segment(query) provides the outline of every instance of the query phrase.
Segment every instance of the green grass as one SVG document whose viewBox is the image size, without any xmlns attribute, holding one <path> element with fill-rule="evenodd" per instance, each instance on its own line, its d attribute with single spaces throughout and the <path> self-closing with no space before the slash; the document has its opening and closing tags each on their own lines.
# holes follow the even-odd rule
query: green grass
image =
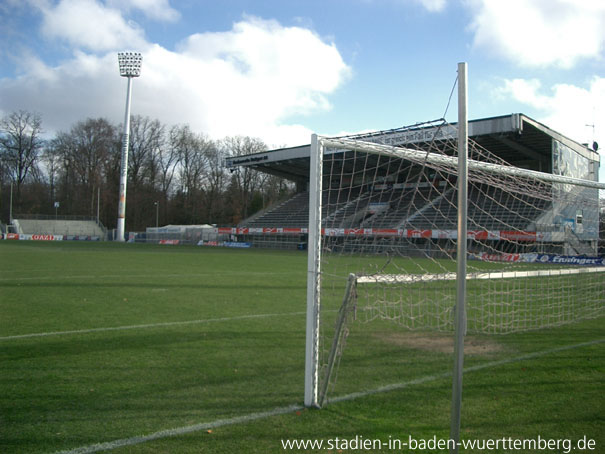
<svg viewBox="0 0 605 454">
<path fill-rule="evenodd" d="M 0 453 L 50 453 L 182 427 L 249 415 L 302 403 L 305 331 L 306 257 L 305 253 L 126 244 L 4 242 L 0 246 Z M 393 383 L 417 382 L 397 390 L 334 403 L 321 410 L 303 410 L 219 427 L 115 449 L 119 453 L 181 453 L 283 452 L 281 438 L 309 439 L 350 438 L 446 438 L 449 433 L 452 354 L 427 342 L 448 343 L 443 335 L 408 333 L 391 324 L 377 324 L 380 330 L 354 325 L 339 371 L 334 397 Z M 551 329 L 505 336 L 471 336 L 470 341 L 479 347 L 465 358 L 465 367 L 484 366 L 464 374 L 462 434 L 465 438 L 493 439 L 497 437 L 575 439 L 585 436 L 597 440 L 597 453 L 605 450 L 605 343 L 597 343 L 516 361 L 524 355 L 605 339 L 602 318 Z M 70 334 L 19 337 L 27 334 L 78 331 Z M 122 326 L 130 329 L 93 331 Z"/>
</svg>

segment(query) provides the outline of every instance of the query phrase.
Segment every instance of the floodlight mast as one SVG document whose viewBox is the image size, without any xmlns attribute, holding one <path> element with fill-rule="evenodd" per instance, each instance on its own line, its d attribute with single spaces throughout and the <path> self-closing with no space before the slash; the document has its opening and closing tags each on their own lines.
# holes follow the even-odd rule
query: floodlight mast
<svg viewBox="0 0 605 454">
<path fill-rule="evenodd" d="M 120 76 L 128 78 L 124 125 L 122 148 L 118 211 L 117 230 L 116 241 L 125 242 L 125 218 L 126 196 L 128 161 L 129 138 L 130 128 L 130 110 L 131 100 L 132 78 L 140 76 L 142 57 L 141 53 L 135 52 L 119 52 L 118 57 Z"/>
</svg>

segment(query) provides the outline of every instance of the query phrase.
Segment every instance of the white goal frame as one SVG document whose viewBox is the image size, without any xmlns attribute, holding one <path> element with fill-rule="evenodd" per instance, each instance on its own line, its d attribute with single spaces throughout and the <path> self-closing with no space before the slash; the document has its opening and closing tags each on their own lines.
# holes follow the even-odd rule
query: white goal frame
<svg viewBox="0 0 605 454">
<path fill-rule="evenodd" d="M 347 139 L 324 138 L 313 134 L 311 144 L 311 158 L 310 197 L 307 284 L 307 335 L 305 393 L 305 406 L 317 406 L 317 368 L 319 335 L 318 331 L 320 299 L 321 220 L 322 160 L 325 148 L 359 149 L 369 153 L 382 154 L 403 158 L 420 158 L 440 164 L 446 163 L 453 167 L 457 164 L 457 158 L 423 152 L 416 150 Z M 468 167 L 472 169 L 479 169 L 496 174 L 528 177 L 546 182 L 569 184 L 595 189 L 605 189 L 605 183 L 562 176 L 518 168 L 513 168 L 469 160 Z M 465 279 L 488 279 L 577 274 L 585 272 L 605 272 L 605 268 L 578 269 L 478 273 L 467 275 Z M 456 280 L 457 273 L 446 274 L 408 275 L 376 275 L 355 277 L 358 283 L 380 282 L 385 283 L 401 283 L 422 280 Z"/>
<path fill-rule="evenodd" d="M 412 161 L 423 161 L 447 167 L 458 175 L 458 231 L 457 272 L 439 275 L 439 279 L 458 280 L 455 328 L 456 332 L 451 435 L 453 439 L 458 440 L 460 419 L 460 399 L 462 384 L 463 341 L 465 326 L 466 280 L 541 276 L 544 271 L 530 271 L 506 273 L 476 273 L 472 276 L 466 273 L 466 241 L 458 241 L 467 238 L 467 169 L 477 169 L 490 174 L 522 177 L 544 182 L 567 184 L 595 189 L 605 189 L 605 183 L 557 175 L 474 160 L 467 160 L 468 143 L 466 107 L 466 64 L 460 63 L 458 67 L 459 101 L 458 144 L 458 157 L 445 156 L 437 153 L 343 138 L 322 137 L 315 134 L 311 137 L 310 160 L 308 251 L 307 276 L 306 348 L 305 369 L 304 404 L 308 407 L 320 407 L 321 392 L 319 388 L 320 312 L 321 266 L 323 157 L 326 149 L 357 150 L 367 153 L 399 158 Z M 403 275 L 355 276 L 356 283 L 384 281 L 399 283 L 414 279 L 422 279 L 417 276 Z M 557 270 L 563 274 L 572 274 L 589 271 L 572 270 Z"/>
</svg>

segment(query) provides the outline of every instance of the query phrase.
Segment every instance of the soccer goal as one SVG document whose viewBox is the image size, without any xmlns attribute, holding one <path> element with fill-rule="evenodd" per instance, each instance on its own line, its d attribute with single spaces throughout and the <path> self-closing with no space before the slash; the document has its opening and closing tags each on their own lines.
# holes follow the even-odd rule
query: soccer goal
<svg viewBox="0 0 605 454">
<path fill-rule="evenodd" d="M 312 136 L 308 260 L 308 295 L 305 405 L 322 407 L 328 400 L 349 333 L 356 324 L 380 323 L 368 338 L 369 342 L 386 335 L 397 340 L 398 330 L 453 333 L 456 326 L 456 305 L 460 258 L 458 247 L 459 183 L 458 128 L 441 121 L 425 125 L 416 125 L 403 131 L 409 137 L 426 137 L 416 145 L 394 146 L 379 136 L 336 138 Z M 469 140 L 465 201 L 467 218 L 464 260 L 465 303 L 462 316 L 465 333 L 502 335 L 557 326 L 605 315 L 605 267 L 595 257 L 598 237 L 599 193 L 605 186 L 598 182 L 514 167 L 474 142 Z M 379 367 L 379 357 L 375 365 L 363 364 L 365 368 Z M 359 367 L 358 376 L 366 372 Z"/>
</svg>

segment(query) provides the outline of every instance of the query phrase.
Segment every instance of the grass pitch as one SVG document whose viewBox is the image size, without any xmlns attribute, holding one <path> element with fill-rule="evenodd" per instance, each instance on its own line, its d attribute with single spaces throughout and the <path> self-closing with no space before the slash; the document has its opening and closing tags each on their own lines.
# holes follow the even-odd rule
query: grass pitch
<svg viewBox="0 0 605 454">
<path fill-rule="evenodd" d="M 380 438 L 448 438 L 452 360 L 447 337 L 406 332 L 387 324 L 381 336 L 352 333 L 342 361 L 334 397 L 350 397 L 320 410 L 302 410 L 305 331 L 306 257 L 305 253 L 101 243 L 44 243 L 4 241 L 0 245 L 0 453 L 92 452 L 105 447 L 119 453 L 162 453 L 283 452 L 282 439 Z M 462 435 L 468 439 L 521 438 L 594 439 L 599 453 L 605 449 L 605 330 L 602 318 L 553 329 L 506 336 L 473 336 L 469 341 L 463 396 Z M 390 392 L 354 396 L 349 393 L 372 390 L 397 383 Z M 370 452 L 401 452 L 386 448 Z"/>
</svg>

